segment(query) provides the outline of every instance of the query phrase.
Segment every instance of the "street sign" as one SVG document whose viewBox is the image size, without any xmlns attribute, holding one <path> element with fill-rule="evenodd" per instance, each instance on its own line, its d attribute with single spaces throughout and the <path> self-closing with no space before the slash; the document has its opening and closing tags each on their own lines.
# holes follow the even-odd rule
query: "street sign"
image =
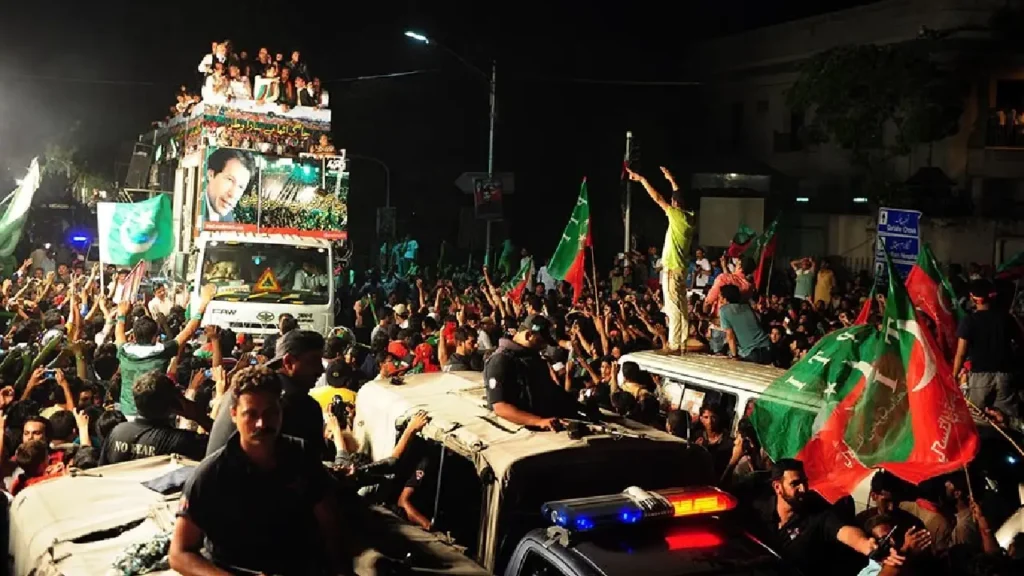
<svg viewBox="0 0 1024 576">
<path fill-rule="evenodd" d="M 905 279 L 916 262 L 920 249 L 920 225 L 922 212 L 914 210 L 906 210 L 881 207 L 879 211 L 877 226 L 877 238 L 875 254 L 875 280 L 878 285 L 882 285 L 887 282 L 887 272 L 885 264 L 885 252 L 887 251 L 901 277 Z"/>
<path fill-rule="evenodd" d="M 920 230 L 919 228 L 921 213 L 920 211 L 888 208 L 879 208 L 878 225 L 877 229 L 879 234 L 895 236 L 909 236 L 920 238 Z"/>
<path fill-rule="evenodd" d="M 458 177 L 454 183 L 456 187 L 466 194 L 475 194 L 475 181 L 482 179 L 487 179 L 490 177 L 501 181 L 501 187 L 502 193 L 506 195 L 514 192 L 515 188 L 514 184 L 515 182 L 514 173 L 495 173 L 491 176 L 486 172 L 465 172 Z"/>
<path fill-rule="evenodd" d="M 489 178 L 485 177 L 474 180 L 474 198 L 475 214 L 477 219 L 488 220 L 500 220 L 502 217 L 502 199 L 503 191 L 501 178 Z"/>
<path fill-rule="evenodd" d="M 900 237 L 879 235 L 876 247 L 876 256 L 879 261 L 884 261 L 883 253 L 887 250 L 891 258 L 895 261 L 899 261 L 915 263 L 920 251 L 920 242 L 919 238 L 911 237 Z"/>
</svg>

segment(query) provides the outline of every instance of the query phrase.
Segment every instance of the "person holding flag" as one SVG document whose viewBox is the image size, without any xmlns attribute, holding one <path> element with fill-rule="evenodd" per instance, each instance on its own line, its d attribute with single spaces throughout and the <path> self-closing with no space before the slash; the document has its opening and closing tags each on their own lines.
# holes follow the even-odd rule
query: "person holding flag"
<svg viewBox="0 0 1024 576">
<path fill-rule="evenodd" d="M 668 223 L 662 254 L 662 280 L 664 309 L 668 322 L 668 335 L 666 346 L 669 351 L 675 353 L 683 351 L 689 330 L 686 282 L 689 248 L 693 231 L 690 214 L 684 211 L 683 195 L 671 172 L 666 167 L 661 167 L 662 173 L 671 186 L 672 190 L 670 201 L 666 201 L 645 177 L 626 167 L 630 179 L 640 183 L 658 206 L 665 212 Z"/>
</svg>

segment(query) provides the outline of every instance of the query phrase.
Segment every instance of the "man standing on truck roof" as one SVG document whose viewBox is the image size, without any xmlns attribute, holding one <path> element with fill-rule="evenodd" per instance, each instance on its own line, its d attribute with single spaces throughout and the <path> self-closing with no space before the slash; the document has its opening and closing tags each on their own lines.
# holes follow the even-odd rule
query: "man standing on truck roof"
<svg viewBox="0 0 1024 576">
<path fill-rule="evenodd" d="M 513 338 L 501 338 L 498 348 L 487 361 L 484 368 L 484 381 L 486 386 L 488 405 L 498 416 L 516 424 L 548 430 L 557 430 L 560 426 L 560 418 L 578 417 L 581 408 L 564 389 L 552 380 L 547 364 L 540 355 L 541 350 L 558 344 L 552 333 L 552 324 L 545 316 L 531 315 L 524 320 Z"/>
<path fill-rule="evenodd" d="M 253 158 L 247 151 L 233 148 L 218 148 L 211 153 L 207 161 L 207 172 L 205 214 L 206 220 L 216 222 L 235 222 L 233 211 L 246 191 L 255 169 Z"/>
<path fill-rule="evenodd" d="M 666 201 L 645 177 L 626 167 L 630 179 L 641 183 L 650 196 L 665 213 L 669 221 L 662 252 L 662 285 L 664 297 L 664 306 L 663 311 L 666 315 L 668 324 L 668 339 L 666 346 L 670 352 L 683 352 L 689 330 L 686 282 L 690 244 L 693 232 L 690 216 L 683 208 L 684 204 L 683 194 L 670 171 L 662 166 L 661 171 L 672 187 L 671 201 Z"/>
</svg>

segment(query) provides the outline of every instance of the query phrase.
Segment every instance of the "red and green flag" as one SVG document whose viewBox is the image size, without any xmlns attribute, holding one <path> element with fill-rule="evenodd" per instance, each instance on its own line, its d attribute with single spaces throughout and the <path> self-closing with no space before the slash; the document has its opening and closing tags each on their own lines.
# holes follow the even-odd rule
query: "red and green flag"
<svg viewBox="0 0 1024 576">
<path fill-rule="evenodd" d="M 996 275 L 997 279 L 1014 280 L 1024 278 L 1024 252 L 1020 252 L 1010 259 L 997 266 Z"/>
<path fill-rule="evenodd" d="M 736 232 L 733 237 L 727 250 L 727 256 L 730 258 L 739 258 L 746 252 L 758 235 L 755 231 L 744 224 L 740 224 Z"/>
<path fill-rule="evenodd" d="M 869 294 L 853 324 L 856 325 L 864 325 L 868 324 L 873 306 L 873 302 L 875 298 L 877 285 L 873 284 L 869 293 Z"/>
<path fill-rule="evenodd" d="M 831 501 L 847 495 L 878 467 L 914 483 L 959 469 L 975 457 L 978 446 L 977 432 L 965 402 L 953 380 L 948 362 L 939 355 L 935 341 L 919 320 L 903 285 L 890 279 L 881 332 L 869 325 L 857 325 L 831 333 L 820 341 L 799 363 L 770 385 L 756 405 L 750 419 L 771 459 L 796 458 L 803 462 L 812 488 Z M 890 262 L 889 279 L 899 278 Z"/>
<path fill-rule="evenodd" d="M 760 290 L 763 282 L 766 278 L 766 262 L 773 258 L 775 254 L 777 245 L 776 230 L 779 220 L 778 216 L 769 226 L 764 233 L 757 238 L 755 242 L 755 250 L 759 253 L 758 258 L 758 265 L 754 273 L 754 277 L 755 287 Z"/>
<path fill-rule="evenodd" d="M 516 302 L 520 301 L 530 279 L 530 274 L 533 264 L 532 257 L 523 260 L 520 269 L 517 274 L 502 286 L 503 290 Z"/>
<path fill-rule="evenodd" d="M 929 246 L 925 243 L 920 251 L 915 265 L 909 273 L 905 281 L 905 286 L 912 304 L 930 320 L 932 325 L 932 334 L 935 338 L 941 354 L 947 361 L 951 361 L 956 353 L 957 343 L 956 331 L 963 314 L 958 304 L 951 286 L 937 264 Z"/>
<path fill-rule="evenodd" d="M 573 302 L 577 301 L 581 294 L 584 282 L 585 272 L 585 248 L 592 245 L 590 225 L 590 214 L 586 179 L 584 178 L 577 201 L 560 241 L 548 266 L 548 271 L 554 278 L 572 284 L 574 293 Z"/>
</svg>

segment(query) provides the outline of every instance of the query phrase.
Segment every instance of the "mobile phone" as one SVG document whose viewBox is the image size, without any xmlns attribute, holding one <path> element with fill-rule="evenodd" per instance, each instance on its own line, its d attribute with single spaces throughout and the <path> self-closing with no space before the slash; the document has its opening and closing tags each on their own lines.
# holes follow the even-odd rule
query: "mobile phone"
<svg viewBox="0 0 1024 576">
<path fill-rule="evenodd" d="M 890 550 L 893 544 L 893 536 L 899 526 L 894 526 L 886 535 L 886 536 L 878 541 L 877 547 L 869 556 L 870 559 L 880 562 L 890 555 Z"/>
<path fill-rule="evenodd" d="M 206 369 L 204 372 L 204 377 L 208 379 L 212 379 L 213 375 L 212 369 Z"/>
<path fill-rule="evenodd" d="M 54 379 L 56 376 L 56 370 L 52 369 L 48 369 L 43 372 L 43 379 Z"/>
<path fill-rule="evenodd" d="M 258 359 L 254 357 L 250 357 L 249 361 L 249 365 L 254 366 L 258 364 Z"/>
</svg>

